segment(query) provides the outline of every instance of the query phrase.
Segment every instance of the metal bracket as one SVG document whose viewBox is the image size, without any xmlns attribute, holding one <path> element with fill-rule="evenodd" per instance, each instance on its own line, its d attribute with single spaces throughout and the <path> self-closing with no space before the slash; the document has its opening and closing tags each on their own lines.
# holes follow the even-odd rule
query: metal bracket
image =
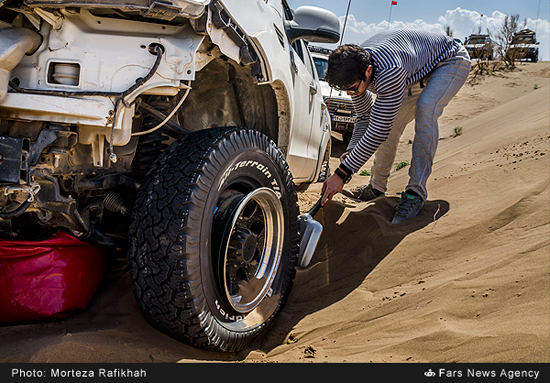
<svg viewBox="0 0 550 383">
<path fill-rule="evenodd" d="M 40 8 L 35 8 L 34 11 L 35 12 L 43 19 L 52 26 L 54 30 L 60 30 L 62 26 L 63 22 L 63 18 L 59 12 L 58 11 L 50 12 L 44 10 Z"/>
<path fill-rule="evenodd" d="M 43 129 L 34 143 L 31 144 L 27 161 L 28 165 L 36 165 L 41 154 L 44 148 L 48 146 L 57 140 L 57 132 L 51 130 Z"/>
<path fill-rule="evenodd" d="M 29 144 L 28 139 L 1 136 L 0 139 L 0 181 L 4 183 L 18 183 L 22 180 L 28 183 L 26 157 Z"/>
<path fill-rule="evenodd" d="M 34 183 L 30 185 L 12 186 L 8 186 L 4 188 L 4 196 L 17 192 L 25 192 L 29 194 L 29 196 L 27 200 L 27 202 L 33 203 L 35 201 L 35 197 L 38 192 L 39 192 L 41 188 L 39 184 L 35 183 Z"/>
</svg>

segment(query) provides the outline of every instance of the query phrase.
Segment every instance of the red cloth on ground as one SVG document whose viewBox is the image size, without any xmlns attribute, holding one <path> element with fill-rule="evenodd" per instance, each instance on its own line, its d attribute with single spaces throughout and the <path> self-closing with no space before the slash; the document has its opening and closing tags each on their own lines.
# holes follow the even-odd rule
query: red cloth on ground
<svg viewBox="0 0 550 383">
<path fill-rule="evenodd" d="M 74 310 L 85 309 L 105 276 L 107 269 L 107 256 L 104 248 L 81 241 L 67 233 L 60 231 L 43 241 L 20 241 L 14 240 L 0 241 L 0 324 L 14 324 L 64 318 Z"/>
</svg>

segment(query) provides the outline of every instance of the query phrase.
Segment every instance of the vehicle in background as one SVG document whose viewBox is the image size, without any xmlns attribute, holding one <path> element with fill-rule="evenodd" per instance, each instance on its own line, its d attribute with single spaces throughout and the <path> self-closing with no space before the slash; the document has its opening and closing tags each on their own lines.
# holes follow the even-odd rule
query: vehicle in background
<svg viewBox="0 0 550 383">
<path fill-rule="evenodd" d="M 492 60 L 494 55 L 493 50 L 493 44 L 489 35 L 479 34 L 472 34 L 465 39 L 464 46 L 472 59 L 487 59 Z"/>
<path fill-rule="evenodd" d="M 533 62 L 537 62 L 539 57 L 539 43 L 536 38 L 536 33 L 529 29 L 524 29 L 520 31 L 515 33 L 512 39 L 507 55 L 513 60 L 521 60 L 525 59 L 529 60 Z"/>
<path fill-rule="evenodd" d="M 332 130 L 341 133 L 345 142 L 349 142 L 355 125 L 356 116 L 351 97 L 345 92 L 336 90 L 330 87 L 325 80 L 325 75 L 328 65 L 328 60 L 331 50 L 326 48 L 314 46 L 308 46 L 315 64 L 320 83 L 323 96 L 331 117 L 331 126 Z"/>
</svg>

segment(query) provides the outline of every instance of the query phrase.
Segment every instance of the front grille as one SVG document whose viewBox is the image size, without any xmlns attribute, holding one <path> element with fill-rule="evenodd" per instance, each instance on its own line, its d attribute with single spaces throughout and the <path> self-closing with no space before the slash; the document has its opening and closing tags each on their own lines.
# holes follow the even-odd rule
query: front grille
<svg viewBox="0 0 550 383">
<path fill-rule="evenodd" d="M 336 115 L 355 116 L 355 111 L 353 106 L 353 102 L 350 100 L 336 99 L 332 98 L 332 99 L 327 98 L 325 101 L 327 105 L 330 115 Z"/>
</svg>

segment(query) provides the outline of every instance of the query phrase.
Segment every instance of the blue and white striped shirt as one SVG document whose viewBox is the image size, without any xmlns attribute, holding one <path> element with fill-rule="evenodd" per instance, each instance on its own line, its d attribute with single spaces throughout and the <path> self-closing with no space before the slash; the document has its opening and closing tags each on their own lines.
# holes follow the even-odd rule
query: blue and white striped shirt
<svg viewBox="0 0 550 383">
<path fill-rule="evenodd" d="M 359 170 L 387 138 L 389 134 L 396 116 L 402 103 L 405 91 L 408 87 L 418 82 L 434 69 L 438 63 L 456 54 L 459 48 L 458 44 L 450 37 L 421 30 L 395 30 L 380 33 L 365 41 L 361 46 L 370 53 L 373 63 L 374 75 L 367 91 L 362 95 L 352 97 L 357 118 L 353 134 L 348 147 L 351 152 L 342 164 L 354 173 Z M 371 92 L 377 94 L 374 104 Z"/>
</svg>

